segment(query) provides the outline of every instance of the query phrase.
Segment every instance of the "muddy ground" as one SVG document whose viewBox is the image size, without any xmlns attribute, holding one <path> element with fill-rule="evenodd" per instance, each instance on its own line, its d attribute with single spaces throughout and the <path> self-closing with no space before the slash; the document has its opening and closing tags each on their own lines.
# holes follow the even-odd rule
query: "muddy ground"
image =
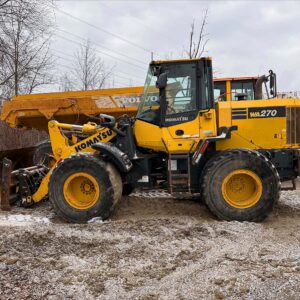
<svg viewBox="0 0 300 300">
<path fill-rule="evenodd" d="M 103 223 L 99 220 L 83 225 L 73 225 L 63 223 L 55 217 L 49 203 L 44 203 L 32 209 L 14 207 L 11 213 L 0 212 L 0 299 L 243 299 L 300 299 L 300 190 L 283 192 L 281 198 L 274 211 L 263 223 L 244 223 L 219 221 L 213 218 L 204 205 L 194 200 L 175 200 L 164 194 L 154 193 L 124 197 L 117 211 L 109 221 Z"/>
</svg>

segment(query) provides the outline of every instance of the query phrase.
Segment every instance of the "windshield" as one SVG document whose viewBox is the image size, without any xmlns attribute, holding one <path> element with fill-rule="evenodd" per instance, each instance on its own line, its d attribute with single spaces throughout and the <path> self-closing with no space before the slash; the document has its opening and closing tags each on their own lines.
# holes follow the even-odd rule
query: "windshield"
<svg viewBox="0 0 300 300">
<path fill-rule="evenodd" d="M 158 103 L 159 95 L 159 91 L 156 87 L 156 85 L 157 77 L 153 75 L 153 68 L 149 67 L 144 88 L 144 92 L 141 97 L 141 100 L 138 111 L 137 116 L 138 119 L 142 119 L 148 122 L 149 122 L 153 123 L 159 116 L 158 117 L 159 101 Z"/>
<path fill-rule="evenodd" d="M 167 85 L 165 89 L 165 94 L 166 110 L 163 114 L 167 117 L 171 115 L 175 115 L 185 113 L 196 110 L 196 68 L 195 64 L 188 63 L 184 64 L 174 64 L 164 65 L 163 68 L 167 75 Z M 151 123 L 157 124 L 159 123 L 161 110 L 159 100 L 159 91 L 155 85 L 158 78 L 153 73 L 153 67 L 150 66 L 146 79 L 144 93 L 142 96 L 141 101 L 137 115 L 137 118 Z"/>
</svg>

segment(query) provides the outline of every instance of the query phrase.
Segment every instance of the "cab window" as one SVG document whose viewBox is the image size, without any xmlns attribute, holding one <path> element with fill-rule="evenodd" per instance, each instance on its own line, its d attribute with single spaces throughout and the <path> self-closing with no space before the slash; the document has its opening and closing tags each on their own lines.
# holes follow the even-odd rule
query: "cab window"
<svg viewBox="0 0 300 300">
<path fill-rule="evenodd" d="M 231 84 L 231 92 L 232 98 L 231 96 L 232 101 L 245 100 L 254 100 L 254 82 L 252 81 L 232 81 Z"/>
<path fill-rule="evenodd" d="M 215 102 L 226 101 L 226 82 L 224 81 L 215 81 L 214 84 L 214 96 Z"/>
<path fill-rule="evenodd" d="M 166 115 L 170 115 L 175 114 L 196 110 L 196 97 L 195 74 L 195 70 L 194 66 L 190 64 L 186 64 L 179 67 L 177 65 L 175 70 L 170 70 L 168 78 L 168 83 L 166 89 L 166 100 L 167 104 L 166 111 Z"/>
</svg>

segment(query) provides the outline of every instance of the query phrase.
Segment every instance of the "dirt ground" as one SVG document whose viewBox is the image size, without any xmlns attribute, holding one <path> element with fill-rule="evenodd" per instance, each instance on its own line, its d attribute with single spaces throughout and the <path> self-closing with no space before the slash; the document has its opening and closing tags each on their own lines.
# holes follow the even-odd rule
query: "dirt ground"
<svg viewBox="0 0 300 300">
<path fill-rule="evenodd" d="M 97 219 L 86 225 L 75 225 L 63 223 L 55 217 L 49 203 L 42 203 L 33 209 L 15 208 L 9 213 L 0 211 L 0 299 L 243 299 L 300 299 L 300 190 L 282 192 L 281 198 L 274 211 L 263 223 L 244 223 L 219 221 L 213 218 L 204 205 L 194 200 L 176 200 L 163 193 L 153 192 L 146 194 L 137 193 L 130 197 L 124 197 L 118 209 L 110 221 L 103 222 Z"/>
</svg>

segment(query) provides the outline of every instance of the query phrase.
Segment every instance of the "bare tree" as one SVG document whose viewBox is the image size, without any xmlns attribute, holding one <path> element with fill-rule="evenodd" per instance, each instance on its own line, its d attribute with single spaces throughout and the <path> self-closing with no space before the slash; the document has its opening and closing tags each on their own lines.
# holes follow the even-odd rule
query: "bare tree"
<svg viewBox="0 0 300 300">
<path fill-rule="evenodd" d="M 64 92 L 71 91 L 75 89 L 74 84 L 71 78 L 69 73 L 65 72 L 60 78 L 59 87 L 60 91 Z"/>
<path fill-rule="evenodd" d="M 207 21 L 208 17 L 208 9 L 205 9 L 202 20 L 199 32 L 197 36 L 196 37 L 195 25 L 195 21 L 194 19 L 191 25 L 190 39 L 189 43 L 189 47 L 188 51 L 185 51 L 189 58 L 197 58 L 202 56 L 205 51 L 205 48 L 209 40 L 207 37 L 208 35 L 206 32 Z"/>
<path fill-rule="evenodd" d="M 1 9 L 5 8 L 6 4 L 7 6 L 11 0 L 4 0 L 0 1 L 0 9 Z"/>
<path fill-rule="evenodd" d="M 74 66 L 73 75 L 77 86 L 80 90 L 84 90 L 99 89 L 104 87 L 107 81 L 112 74 L 112 68 L 108 69 L 105 65 L 103 60 L 97 55 L 96 50 L 92 47 L 91 43 L 88 39 L 85 44 L 81 46 L 80 50 L 75 54 L 76 60 Z"/>
<path fill-rule="evenodd" d="M 23 93 L 31 93 L 38 87 L 51 83 L 51 76 L 49 70 L 52 64 L 52 59 L 49 47 L 53 26 L 54 27 L 52 10 L 49 5 L 51 0 L 17 0 L 3 1 L 1 2 L 3 10 L 0 16 L 0 63 L 0 93 L 5 98 L 10 98 L 11 96 Z"/>
<path fill-rule="evenodd" d="M 6 12 L 6 10 L 8 6 L 12 0 L 0 0 L 0 15 L 4 15 Z"/>
</svg>

